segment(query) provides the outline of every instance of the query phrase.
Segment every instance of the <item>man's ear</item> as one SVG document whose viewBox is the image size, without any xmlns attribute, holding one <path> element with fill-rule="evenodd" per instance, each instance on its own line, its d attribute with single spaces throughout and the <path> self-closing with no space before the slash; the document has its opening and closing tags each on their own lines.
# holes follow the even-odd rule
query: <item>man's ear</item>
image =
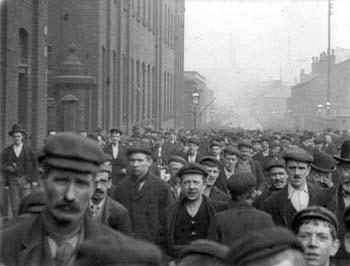
<svg viewBox="0 0 350 266">
<path fill-rule="evenodd" d="M 346 233 L 344 239 L 344 244 L 346 252 L 350 254 L 350 233 Z"/>
<path fill-rule="evenodd" d="M 330 251 L 330 256 L 335 256 L 335 255 L 338 251 L 340 244 L 340 243 L 339 239 L 335 239 L 332 244 Z"/>
<path fill-rule="evenodd" d="M 107 184 L 107 188 L 110 189 L 111 189 L 112 185 L 112 180 L 113 179 L 109 178 Z"/>
</svg>

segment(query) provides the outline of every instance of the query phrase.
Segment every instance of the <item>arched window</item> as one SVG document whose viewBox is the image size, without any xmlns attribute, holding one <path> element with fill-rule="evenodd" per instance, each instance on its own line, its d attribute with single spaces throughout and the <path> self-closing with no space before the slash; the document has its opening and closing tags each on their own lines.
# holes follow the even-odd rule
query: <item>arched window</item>
<svg viewBox="0 0 350 266">
<path fill-rule="evenodd" d="M 28 89 L 29 91 L 28 84 L 28 73 L 29 51 L 29 36 L 27 32 L 24 28 L 19 28 L 19 40 L 18 47 L 19 57 L 18 80 L 18 122 L 22 124 L 26 128 L 28 128 Z"/>
<path fill-rule="evenodd" d="M 20 64 L 28 64 L 28 56 L 29 48 L 28 43 L 29 45 L 29 39 L 27 31 L 23 28 L 20 28 L 19 31 L 19 52 Z"/>
</svg>

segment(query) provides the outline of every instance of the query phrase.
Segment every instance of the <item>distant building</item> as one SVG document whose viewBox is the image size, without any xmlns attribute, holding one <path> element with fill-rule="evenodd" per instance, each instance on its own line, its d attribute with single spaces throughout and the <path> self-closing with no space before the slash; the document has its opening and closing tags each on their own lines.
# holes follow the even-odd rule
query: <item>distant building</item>
<svg viewBox="0 0 350 266">
<path fill-rule="evenodd" d="M 8 133 L 13 123 L 21 123 L 27 132 L 27 142 L 37 148 L 41 146 L 45 137 L 46 133 L 47 79 L 47 52 L 46 45 L 48 29 L 47 26 L 47 1 L 13 1 L 5 0 L 0 2 L 0 94 L 0 148 L 9 142 L 9 138 Z"/>
<path fill-rule="evenodd" d="M 71 1 L 56 0 L 49 2 L 48 48 L 49 54 L 49 76 L 48 103 L 49 127 L 59 130 L 95 130 L 98 126 L 107 129 L 118 127 L 129 133 L 134 125 L 157 128 L 177 128 L 183 126 L 183 70 L 184 48 L 184 0 L 142 0 L 106 1 L 77 0 Z"/>
<path fill-rule="evenodd" d="M 297 128 L 311 130 L 323 130 L 327 128 L 331 128 L 341 130 L 350 128 L 350 59 L 344 61 L 336 64 L 334 50 L 332 54 L 327 56 L 325 52 L 318 57 L 314 57 L 312 63 L 312 72 L 306 76 L 302 71 L 300 79 L 302 81 L 291 88 L 291 96 L 288 100 L 288 106 L 289 114 L 293 124 Z M 327 72 L 328 56 L 330 56 L 331 68 L 331 73 L 329 99 L 328 105 L 327 92 L 328 88 L 327 81 Z"/>
</svg>

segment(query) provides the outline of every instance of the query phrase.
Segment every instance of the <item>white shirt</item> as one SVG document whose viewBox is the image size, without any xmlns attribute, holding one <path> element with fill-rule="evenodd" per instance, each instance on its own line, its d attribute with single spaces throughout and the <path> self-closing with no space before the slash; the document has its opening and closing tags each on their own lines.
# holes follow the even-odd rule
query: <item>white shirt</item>
<svg viewBox="0 0 350 266">
<path fill-rule="evenodd" d="M 227 178 L 228 180 L 233 174 L 234 176 L 235 171 L 234 167 L 233 169 L 230 173 L 224 166 L 224 171 Z"/>
<path fill-rule="evenodd" d="M 23 143 L 18 144 L 20 145 L 13 145 L 14 151 L 17 158 L 19 157 L 23 147 Z"/>
<path fill-rule="evenodd" d="M 188 162 L 193 163 L 194 163 L 196 159 L 197 153 L 193 154 L 195 155 L 188 155 Z"/>
<path fill-rule="evenodd" d="M 112 145 L 112 150 L 114 160 L 116 157 L 117 159 L 118 153 L 118 145 Z"/>
<path fill-rule="evenodd" d="M 291 202 L 295 209 L 298 211 L 302 210 L 308 207 L 309 201 L 309 195 L 307 186 L 306 182 L 302 188 L 297 190 L 289 183 L 288 186 L 288 198 Z"/>
<path fill-rule="evenodd" d="M 92 212 L 93 217 L 95 217 L 100 214 L 102 210 L 104 205 L 105 199 L 103 199 L 100 203 L 96 204 L 94 204 L 90 199 L 90 203 L 89 207 L 91 214 Z"/>
</svg>

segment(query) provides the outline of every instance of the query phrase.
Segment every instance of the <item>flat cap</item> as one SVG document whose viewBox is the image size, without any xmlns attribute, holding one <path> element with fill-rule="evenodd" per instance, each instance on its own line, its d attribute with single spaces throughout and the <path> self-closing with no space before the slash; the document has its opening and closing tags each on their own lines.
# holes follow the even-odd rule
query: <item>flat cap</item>
<svg viewBox="0 0 350 266">
<path fill-rule="evenodd" d="M 148 145 L 140 144 L 136 144 L 131 146 L 126 150 L 126 154 L 128 158 L 131 154 L 138 153 L 142 153 L 151 156 L 153 156 L 152 152 Z"/>
<path fill-rule="evenodd" d="M 235 174 L 230 177 L 228 181 L 228 188 L 232 196 L 236 196 L 241 195 L 247 192 L 251 189 L 257 186 L 257 181 L 256 177 L 252 174 L 248 172 L 243 172 L 241 173 Z"/>
<path fill-rule="evenodd" d="M 40 153 L 38 160 L 42 163 L 44 161 L 55 168 L 59 168 L 82 172 L 97 172 L 100 166 L 106 159 L 105 155 L 101 147 L 94 141 L 88 138 L 73 133 L 66 132 L 60 133 L 50 137 Z"/>
<path fill-rule="evenodd" d="M 220 142 L 220 141 L 217 140 L 213 140 L 210 144 L 210 148 L 211 148 L 215 146 L 221 147 L 222 146 Z"/>
<path fill-rule="evenodd" d="M 291 227 L 294 232 L 297 232 L 299 228 L 305 220 L 314 219 L 318 220 L 322 220 L 331 224 L 335 227 L 337 231 L 339 226 L 338 221 L 336 217 L 332 212 L 325 208 L 321 206 L 311 206 L 307 208 L 300 211 L 295 214 L 292 220 Z"/>
<path fill-rule="evenodd" d="M 188 139 L 188 143 L 192 143 L 198 145 L 200 144 L 200 142 L 199 138 L 195 137 L 191 137 Z"/>
<path fill-rule="evenodd" d="M 110 134 L 119 133 L 121 136 L 123 134 L 122 130 L 121 130 L 117 128 L 113 128 L 111 129 L 110 130 Z"/>
<path fill-rule="evenodd" d="M 77 266 L 96 266 L 129 265 L 159 266 L 161 262 L 161 252 L 158 247 L 150 243 L 125 236 L 115 231 L 115 234 L 107 235 L 103 235 L 96 238 L 90 239 L 82 243 L 77 252 L 76 263 Z"/>
<path fill-rule="evenodd" d="M 244 237 L 236 241 L 231 247 L 229 252 L 226 257 L 226 262 L 230 265 L 245 265 L 255 261 L 267 258 L 289 249 L 297 250 L 303 253 L 303 246 L 293 233 L 287 229 L 282 227 L 273 227 L 268 229 L 264 228 L 263 230 L 255 231 L 249 233 Z"/>
<path fill-rule="evenodd" d="M 265 167 L 265 170 L 268 171 L 272 168 L 274 167 L 285 168 L 285 161 L 283 160 L 277 159 L 273 159 L 269 161 L 268 161 Z"/>
<path fill-rule="evenodd" d="M 199 163 L 202 165 L 213 166 L 221 167 L 220 166 L 220 162 L 215 157 L 211 156 L 206 156 L 202 158 L 201 159 Z"/>
<path fill-rule="evenodd" d="M 348 232 L 350 233 L 350 207 L 347 207 L 344 213 L 343 218 L 345 226 L 346 227 Z"/>
<path fill-rule="evenodd" d="M 180 164 L 186 165 L 187 163 L 187 162 L 183 157 L 176 155 L 174 155 L 170 157 L 168 161 L 168 163 L 175 162 L 182 163 Z"/>
<path fill-rule="evenodd" d="M 239 149 L 232 145 L 229 145 L 225 147 L 223 151 L 224 151 L 224 154 L 231 154 L 235 155 L 240 156 L 240 152 Z"/>
<path fill-rule="evenodd" d="M 208 175 L 208 173 L 206 169 L 201 165 L 197 163 L 188 163 L 187 165 L 183 167 L 179 170 L 177 175 L 181 178 L 182 176 L 190 174 L 199 174 L 205 177 L 209 176 Z"/>
<path fill-rule="evenodd" d="M 204 239 L 200 239 L 190 243 L 190 245 L 186 245 L 181 251 L 180 249 L 180 253 L 179 257 L 182 258 L 189 255 L 198 254 L 206 255 L 220 259 L 224 259 L 229 251 L 229 247 L 210 240 Z"/>
<path fill-rule="evenodd" d="M 286 151 L 283 155 L 283 159 L 288 160 L 292 160 L 300 162 L 311 163 L 312 163 L 314 159 L 312 155 L 307 151 L 306 150 L 296 146 Z"/>
<path fill-rule="evenodd" d="M 240 149 L 243 147 L 253 148 L 251 142 L 247 140 L 246 140 L 239 142 L 238 147 Z"/>
</svg>

